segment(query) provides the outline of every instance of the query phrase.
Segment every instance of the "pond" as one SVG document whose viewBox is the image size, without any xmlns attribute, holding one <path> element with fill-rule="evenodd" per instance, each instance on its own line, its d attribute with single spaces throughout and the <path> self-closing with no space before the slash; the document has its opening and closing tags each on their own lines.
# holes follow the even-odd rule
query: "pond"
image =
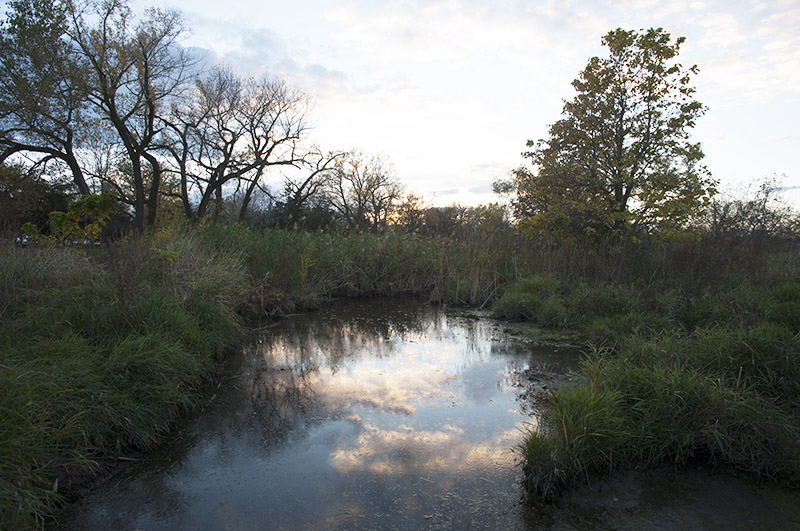
<svg viewBox="0 0 800 531">
<path fill-rule="evenodd" d="M 705 522 L 690 494 L 675 499 L 675 478 L 627 476 L 612 484 L 596 484 L 578 491 L 556 506 L 524 509 L 521 503 L 521 473 L 514 450 L 537 402 L 529 399 L 541 388 L 541 377 L 532 384 L 525 375 L 530 368 L 546 375 L 565 373 L 577 365 L 579 354 L 573 349 L 535 346 L 512 338 L 497 323 L 465 313 L 455 313 L 410 300 L 342 301 L 324 310 L 288 318 L 255 331 L 241 354 L 232 356 L 211 388 L 205 408 L 188 418 L 158 451 L 112 476 L 58 517 L 63 529 L 414 529 L 637 528 L 650 520 L 675 524 L 659 526 L 668 529 Z M 706 494 L 722 487 L 719 495 L 741 508 L 741 498 L 755 499 L 754 488 L 736 480 L 732 485 L 702 476 L 683 479 L 686 493 Z M 759 504 L 762 523 L 773 506 L 769 500 Z M 677 508 L 686 511 L 684 519 L 664 520 Z M 796 497 L 781 492 L 778 499 L 794 506 Z M 721 507 L 725 517 L 740 522 L 728 507 Z"/>
<path fill-rule="evenodd" d="M 240 356 L 233 356 L 206 407 L 182 426 L 175 438 L 152 456 L 102 485 L 60 519 L 70 527 L 131 529 L 396 528 L 445 527 L 515 528 L 521 521 L 519 471 L 513 450 L 529 417 L 520 385 L 521 372 L 533 366 L 564 372 L 577 362 L 577 352 L 564 349 L 535 347 L 511 339 L 490 321 L 450 313 L 415 301 L 340 302 L 322 311 L 288 318 L 255 334 Z"/>
</svg>

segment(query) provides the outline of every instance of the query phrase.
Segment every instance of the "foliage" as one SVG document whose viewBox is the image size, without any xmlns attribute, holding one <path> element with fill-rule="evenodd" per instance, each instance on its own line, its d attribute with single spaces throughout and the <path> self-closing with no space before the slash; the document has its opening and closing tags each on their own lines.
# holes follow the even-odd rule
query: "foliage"
<svg viewBox="0 0 800 531">
<path fill-rule="evenodd" d="M 702 221 L 706 229 L 707 237 L 716 240 L 736 240 L 740 242 L 743 238 L 754 240 L 797 238 L 800 233 L 800 216 L 789 207 L 782 203 L 778 195 L 781 183 L 774 177 L 761 181 L 755 190 L 748 190 L 744 197 L 724 198 L 715 198 L 711 203 L 707 212 Z"/>
<path fill-rule="evenodd" d="M 70 187 L 68 183 L 58 182 L 50 182 L 37 175 L 28 173 L 21 166 L 12 166 L 0 165 L 0 230 L 16 231 L 25 223 L 31 223 L 37 226 L 45 226 L 48 220 L 48 213 L 57 210 L 66 210 L 70 196 Z"/>
<path fill-rule="evenodd" d="M 30 237 L 38 242 L 57 243 L 77 242 L 88 244 L 96 242 L 99 238 L 108 220 L 116 209 L 117 201 L 113 194 L 89 194 L 69 203 L 66 211 L 53 211 L 49 213 L 50 236 L 40 235 L 35 224 L 29 222 L 23 225 L 22 230 Z"/>
<path fill-rule="evenodd" d="M 68 25 L 65 2 L 42 0 L 13 0 L 8 3 L 7 17 L 0 27 L 0 136 L 0 164 L 19 152 L 33 157 L 37 165 L 44 166 L 56 160 L 67 167 L 79 192 L 83 194 L 89 193 L 89 188 L 77 154 L 92 129 L 91 114 L 86 107 L 87 90 L 87 71 L 66 38 Z"/>
<path fill-rule="evenodd" d="M 240 314 L 258 317 L 312 308 L 336 297 L 412 293 L 437 301 L 480 306 L 494 301 L 498 314 L 538 321 L 542 325 L 577 328 L 586 337 L 615 347 L 586 361 L 574 385 L 557 394 L 549 411 L 523 443 L 528 484 L 546 498 L 590 474 L 643 463 L 677 463 L 703 455 L 768 478 L 792 477 L 798 429 L 791 411 L 800 396 L 796 366 L 800 261 L 795 253 L 763 252 L 743 275 L 738 255 L 717 253 L 699 244 L 601 250 L 538 247 L 512 233 L 492 208 L 476 211 L 449 237 L 401 233 L 333 233 L 251 229 L 238 225 L 206 224 L 163 226 L 151 235 L 122 239 L 86 254 L 67 248 L 7 247 L 0 254 L 0 349 L 2 356 L 0 407 L 0 486 L 6 527 L 33 513 L 47 514 L 58 500 L 51 484 L 65 462 L 90 464 L 97 456 L 155 443 L 174 417 L 197 401 L 197 388 L 214 361 L 237 338 Z"/>
<path fill-rule="evenodd" d="M 672 41 L 668 33 L 659 28 L 639 32 L 617 29 L 606 34 L 602 41 L 609 51 L 609 57 L 593 57 L 573 84 L 578 94 L 565 104 L 562 119 L 551 126 L 548 139 L 527 143 L 533 150 L 524 154 L 533 164 L 533 169 L 521 168 L 514 172 L 510 181 L 496 183 L 496 191 L 511 194 L 516 215 L 531 234 L 547 235 L 557 240 L 568 238 L 603 239 L 610 234 L 616 237 L 631 229 L 669 237 L 703 210 L 714 190 L 706 171 L 697 165 L 703 156 L 700 145 L 689 141 L 689 133 L 705 108 L 694 99 L 691 78 L 697 71 L 696 67 L 685 68 L 675 61 L 684 38 Z"/>
</svg>

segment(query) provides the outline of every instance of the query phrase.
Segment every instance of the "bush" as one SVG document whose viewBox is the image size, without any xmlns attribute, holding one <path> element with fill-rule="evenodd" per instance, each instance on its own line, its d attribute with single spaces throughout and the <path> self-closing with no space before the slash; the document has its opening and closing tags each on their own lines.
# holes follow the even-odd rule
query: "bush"
<svg viewBox="0 0 800 531">
<path fill-rule="evenodd" d="M 538 322 L 544 326 L 555 326 L 562 324 L 566 316 L 566 309 L 560 299 L 559 294 L 560 283 L 552 277 L 543 275 L 539 275 L 524 279 L 508 287 L 503 296 L 495 302 L 492 309 L 495 316 L 513 320 L 528 320 Z"/>
</svg>

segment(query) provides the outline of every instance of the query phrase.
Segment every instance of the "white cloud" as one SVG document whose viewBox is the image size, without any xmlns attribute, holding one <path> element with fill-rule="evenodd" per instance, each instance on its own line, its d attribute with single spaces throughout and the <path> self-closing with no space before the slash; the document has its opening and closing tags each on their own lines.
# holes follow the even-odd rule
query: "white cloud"
<svg viewBox="0 0 800 531">
<path fill-rule="evenodd" d="M 213 51 L 219 57 L 250 73 L 259 73 L 265 68 L 288 79 L 315 97 L 316 140 L 327 149 L 358 147 L 368 152 L 384 152 L 395 162 L 399 176 L 411 189 L 427 195 L 437 190 L 441 199 L 472 201 L 470 191 L 487 186 L 493 178 L 524 162 L 519 155 L 526 140 L 545 137 L 548 125 L 558 119 L 563 100 L 572 97 L 571 83 L 590 56 L 604 53 L 599 38 L 616 26 L 632 29 L 661 26 L 676 36 L 687 36 L 680 58 L 684 64 L 698 64 L 701 73 L 696 79 L 699 99 L 711 108 L 697 128 L 711 149 L 706 162 L 716 174 L 738 171 L 758 171 L 758 160 L 779 161 L 791 178 L 800 179 L 798 154 L 757 151 L 753 141 L 746 160 L 741 160 L 741 139 L 768 121 L 774 136 L 790 136 L 799 117 L 796 103 L 800 98 L 800 5 L 794 0 L 756 2 L 717 0 L 636 0 L 622 3 L 555 0 L 487 2 L 472 0 L 377 2 L 354 0 L 345 3 L 321 0 L 290 4 L 274 0 L 258 3 L 191 3 L 187 0 L 173 0 L 184 9 L 195 34 L 187 42 Z M 783 109 L 777 116 L 743 112 L 756 104 Z M 481 166 L 488 161 L 496 162 L 495 168 Z M 441 192 L 458 189 L 458 195 Z"/>
</svg>

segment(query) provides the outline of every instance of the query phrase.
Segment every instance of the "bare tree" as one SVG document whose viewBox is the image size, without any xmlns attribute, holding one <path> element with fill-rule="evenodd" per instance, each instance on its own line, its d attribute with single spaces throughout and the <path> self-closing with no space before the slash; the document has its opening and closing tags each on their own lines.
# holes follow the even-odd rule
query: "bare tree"
<svg viewBox="0 0 800 531">
<path fill-rule="evenodd" d="M 69 34 L 88 66 L 89 101 L 117 133 L 129 161 L 134 198 L 134 227 L 141 232 L 146 222 L 153 225 L 157 216 L 158 200 L 162 177 L 161 163 L 157 155 L 157 137 L 160 125 L 159 119 L 167 106 L 169 99 L 179 94 L 186 81 L 187 71 L 193 62 L 176 42 L 184 30 L 182 17 L 177 10 L 148 9 L 140 22 L 135 21 L 125 0 L 89 0 L 82 4 L 68 3 Z M 150 177 L 146 183 L 145 176 L 149 171 Z M 147 172 L 142 168 L 149 165 Z"/>
<path fill-rule="evenodd" d="M 185 98 L 183 105 L 176 105 L 167 123 L 169 128 L 169 141 L 165 143 L 180 176 L 185 213 L 198 217 L 206 215 L 214 201 L 220 205 L 225 185 L 234 184 L 241 197 L 238 218 L 243 220 L 255 189 L 259 187 L 265 172 L 270 166 L 289 166 L 298 167 L 304 164 L 306 156 L 298 146 L 307 130 L 306 117 L 308 100 L 306 95 L 289 87 L 284 81 L 265 75 L 257 79 L 241 79 L 228 68 L 216 67 L 196 83 L 190 97 Z M 197 207 L 192 208 L 191 193 L 198 195 Z"/>
<path fill-rule="evenodd" d="M 304 212 L 312 202 L 322 203 L 325 198 L 325 188 L 337 166 L 344 154 L 331 152 L 325 154 L 318 150 L 314 150 L 306 155 L 303 166 L 305 170 L 300 178 L 292 179 L 287 178 L 284 183 L 283 196 L 281 203 L 284 211 L 284 221 L 287 226 L 291 226 L 300 222 Z"/>
<path fill-rule="evenodd" d="M 378 232 L 385 227 L 402 193 L 402 188 L 393 172 L 391 165 L 381 157 L 366 158 L 363 153 L 352 151 L 338 161 L 329 179 L 328 194 L 331 206 L 350 230 Z"/>
<path fill-rule="evenodd" d="M 156 222 L 160 195 L 180 198 L 185 216 L 198 217 L 222 210 L 224 193 L 238 197 L 238 219 L 244 219 L 255 191 L 261 189 L 268 169 L 273 166 L 294 167 L 302 172 L 301 178 L 286 181 L 287 206 L 293 213 L 317 193 L 336 155 L 300 149 L 307 130 L 308 96 L 267 74 L 257 79 L 242 79 L 225 67 L 214 68 L 191 83 L 190 74 L 195 62 L 177 42 L 184 30 L 182 17 L 177 10 L 148 9 L 140 19 L 133 16 L 126 0 L 28 0 L 11 0 L 8 21 L 2 25 L 0 75 L 0 163 L 20 152 L 43 164 L 55 159 L 68 166 L 81 193 L 91 192 L 87 176 L 116 194 L 133 209 L 135 230 Z M 379 206 L 383 198 L 372 197 L 371 201 Z M 173 177 L 177 185 L 165 185 Z"/>
</svg>

